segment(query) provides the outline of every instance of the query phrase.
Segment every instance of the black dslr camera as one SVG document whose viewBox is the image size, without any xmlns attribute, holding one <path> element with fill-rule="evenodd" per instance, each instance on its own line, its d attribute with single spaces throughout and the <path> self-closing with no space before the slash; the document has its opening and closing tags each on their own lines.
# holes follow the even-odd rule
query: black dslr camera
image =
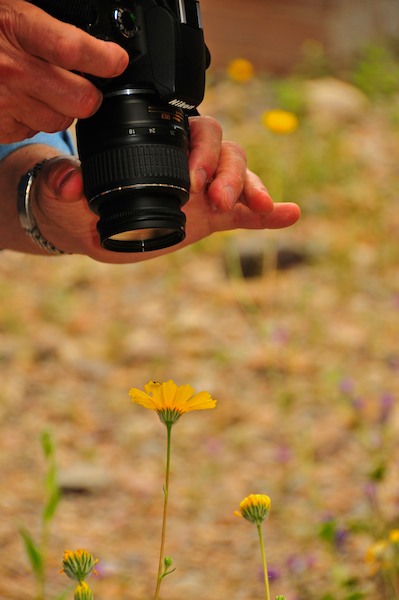
<svg viewBox="0 0 399 600">
<path fill-rule="evenodd" d="M 31 0 L 34 4 L 60 20 L 70 23 L 101 39 L 113 41 L 124 47 L 130 56 L 129 66 L 121 76 L 110 80 L 98 79 L 92 81 L 103 91 L 104 98 L 102 106 L 92 117 L 78 121 L 76 129 L 79 155 L 81 159 L 85 193 L 90 207 L 99 217 L 97 228 L 102 246 L 110 250 L 120 252 L 133 252 L 155 250 L 176 244 L 185 238 L 185 218 L 181 207 L 189 198 L 189 179 L 188 162 L 189 134 L 188 115 L 197 114 L 196 107 L 202 102 L 205 86 L 205 72 L 211 59 L 203 39 L 199 0 Z"/>
</svg>

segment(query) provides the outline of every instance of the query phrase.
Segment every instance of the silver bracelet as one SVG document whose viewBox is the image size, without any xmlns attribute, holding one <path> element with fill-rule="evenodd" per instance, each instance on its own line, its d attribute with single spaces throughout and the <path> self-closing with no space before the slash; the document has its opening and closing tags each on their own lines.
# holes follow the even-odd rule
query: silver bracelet
<svg viewBox="0 0 399 600">
<path fill-rule="evenodd" d="M 50 254 L 57 255 L 68 254 L 59 249 L 46 239 L 44 238 L 39 229 L 33 214 L 30 201 L 30 194 L 33 183 L 39 172 L 48 159 L 45 159 L 37 164 L 21 177 L 17 189 L 17 206 L 18 214 L 21 226 L 29 237 L 41 248 L 45 250 Z"/>
</svg>

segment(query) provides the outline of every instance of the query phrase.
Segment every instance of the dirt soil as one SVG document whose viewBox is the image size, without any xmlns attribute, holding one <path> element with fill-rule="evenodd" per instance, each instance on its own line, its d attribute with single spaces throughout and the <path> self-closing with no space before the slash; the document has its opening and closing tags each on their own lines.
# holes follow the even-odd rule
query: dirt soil
<svg viewBox="0 0 399 600">
<path fill-rule="evenodd" d="M 177 600 L 223 599 L 247 600 L 264 596 L 256 528 L 233 515 L 241 500 L 250 493 L 267 493 L 272 499 L 271 515 L 264 528 L 273 594 L 284 593 L 289 600 L 321 599 L 330 591 L 334 599 L 349 598 L 348 587 L 359 585 L 372 600 L 387 598 L 382 587 L 376 588 L 363 556 L 372 541 L 398 525 L 399 492 L 397 480 L 399 415 L 396 400 L 398 395 L 399 223 L 397 206 L 398 160 L 392 160 L 372 187 L 364 176 L 352 203 L 340 196 L 339 187 L 324 192 L 331 211 L 306 211 L 300 224 L 286 231 L 221 235 L 169 257 L 129 266 L 107 266 L 82 257 L 38 258 L 4 252 L 0 257 L 0 401 L 0 598 L 6 600 L 34 600 L 34 581 L 17 531 L 23 526 L 38 536 L 44 493 L 45 466 L 39 439 L 45 429 L 54 437 L 62 498 L 49 535 L 47 566 L 49 600 L 68 584 L 59 571 L 64 549 L 86 548 L 100 559 L 97 578 L 91 580 L 96 600 L 145 600 L 154 593 L 163 497 L 165 431 L 156 414 L 131 403 L 128 393 L 131 386 L 142 388 L 149 379 L 191 384 L 196 391 L 207 390 L 219 401 L 216 410 L 186 414 L 173 429 L 172 471 L 166 553 L 172 556 L 177 570 L 163 582 L 162 597 Z M 262 275 L 247 279 L 236 276 L 240 253 L 250 245 L 264 256 Z M 326 520 L 336 524 L 330 545 L 319 536 Z"/>
</svg>

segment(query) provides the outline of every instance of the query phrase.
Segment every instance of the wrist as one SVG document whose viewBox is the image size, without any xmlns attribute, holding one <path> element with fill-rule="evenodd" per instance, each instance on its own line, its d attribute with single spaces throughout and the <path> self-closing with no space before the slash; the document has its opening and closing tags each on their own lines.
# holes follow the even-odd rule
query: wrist
<svg viewBox="0 0 399 600">
<path fill-rule="evenodd" d="M 19 221 L 22 228 L 28 237 L 41 249 L 51 255 L 62 255 L 67 253 L 56 246 L 44 235 L 39 225 L 35 214 L 32 191 L 34 183 L 44 165 L 48 160 L 48 158 L 36 163 L 36 164 L 23 174 L 19 181 L 17 188 L 17 209 Z"/>
</svg>

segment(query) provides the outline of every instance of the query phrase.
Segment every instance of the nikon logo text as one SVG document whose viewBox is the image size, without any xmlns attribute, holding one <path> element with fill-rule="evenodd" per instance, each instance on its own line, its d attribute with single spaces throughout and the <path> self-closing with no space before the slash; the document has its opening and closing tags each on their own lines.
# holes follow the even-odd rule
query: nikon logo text
<svg viewBox="0 0 399 600">
<path fill-rule="evenodd" d="M 191 110 L 195 108 L 195 105 L 191 105 L 181 100 L 175 99 L 170 101 L 169 100 L 169 104 L 176 107 L 187 110 Z"/>
</svg>

